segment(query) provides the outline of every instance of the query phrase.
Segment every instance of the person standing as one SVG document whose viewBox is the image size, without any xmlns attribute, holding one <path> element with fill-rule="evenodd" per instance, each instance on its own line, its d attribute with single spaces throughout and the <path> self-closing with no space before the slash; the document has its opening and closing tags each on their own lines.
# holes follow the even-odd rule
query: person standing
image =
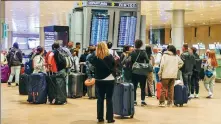
<svg viewBox="0 0 221 124">
<path fill-rule="evenodd" d="M 161 94 L 159 101 L 159 106 L 163 107 L 165 106 L 166 92 L 167 90 L 168 92 L 168 100 L 167 104 L 168 106 L 172 106 L 174 95 L 174 87 L 175 79 L 177 78 L 178 70 L 183 66 L 183 62 L 180 58 L 180 57 L 176 55 L 176 49 L 173 45 L 169 45 L 168 48 L 168 50 L 164 52 L 164 55 L 163 55 L 161 60 L 160 69 L 159 73 L 158 73 L 162 83 L 162 87 Z"/>
<path fill-rule="evenodd" d="M 33 73 L 37 73 L 41 72 L 46 73 L 45 62 L 45 60 L 43 56 L 44 56 L 44 49 L 40 46 L 38 46 L 37 49 L 35 57 L 33 59 L 33 66 L 34 70 Z"/>
<path fill-rule="evenodd" d="M 191 77 L 193 73 L 193 69 L 195 65 L 195 59 L 193 55 L 189 53 L 188 44 L 184 44 L 182 49 L 183 51 L 184 52 L 180 55 L 182 56 L 180 56 L 184 63 L 183 67 L 181 68 L 182 76 L 184 84 L 187 88 L 188 94 L 189 97 L 190 95 L 191 79 Z"/>
<path fill-rule="evenodd" d="M 194 67 L 193 72 L 191 79 L 191 93 L 190 98 L 195 98 L 193 97 L 198 98 L 199 96 L 199 79 L 200 79 L 199 75 L 201 67 L 202 61 L 197 53 L 197 49 L 195 47 L 191 47 L 191 52 L 192 52 L 195 59 L 196 63 Z M 194 95 L 195 92 L 195 97 Z"/>
<path fill-rule="evenodd" d="M 130 47 L 125 45 L 123 49 L 123 53 L 121 54 L 120 61 L 123 73 L 123 78 L 125 82 L 131 82 L 131 81 L 132 72 L 131 74 L 132 69 L 131 71 L 132 66 L 131 61 L 131 57 L 129 55 L 131 52 L 129 50 Z"/>
<path fill-rule="evenodd" d="M 160 82 L 159 78 L 158 73 L 160 69 L 160 64 L 162 56 L 162 49 L 160 48 L 154 48 L 153 51 L 155 53 L 154 58 L 155 62 L 154 63 L 154 71 L 157 84 L 159 82 Z"/>
<path fill-rule="evenodd" d="M 98 122 L 104 122 L 103 116 L 104 114 L 104 103 L 105 93 L 106 95 L 106 109 L 107 107 L 106 115 L 106 119 L 108 123 L 114 123 L 115 121 L 113 118 L 113 106 L 112 99 L 114 88 L 114 84 L 115 80 L 114 75 L 113 76 L 114 70 L 115 62 L 113 57 L 109 52 L 107 45 L 105 42 L 99 42 L 96 49 L 96 55 L 92 60 L 92 64 L 95 68 L 95 69 L 96 89 L 98 94 L 97 105 L 97 116 Z"/>
<path fill-rule="evenodd" d="M 17 42 L 16 41 L 13 45 L 13 46 L 10 50 L 8 55 L 7 56 L 8 64 L 11 69 L 11 73 L 8 81 L 8 87 L 9 85 L 10 87 L 13 80 L 14 75 L 15 77 L 15 82 L 17 87 L 19 84 L 19 80 L 21 67 L 22 61 L 22 51 L 20 50 Z"/>
<path fill-rule="evenodd" d="M 136 96 L 136 92 L 138 84 L 138 82 L 140 83 L 141 91 L 141 105 L 143 106 L 147 105 L 145 101 L 145 93 L 146 83 L 147 75 L 143 75 L 135 74 L 132 71 L 132 80 L 134 87 L 134 103 L 135 107 L 137 105 Z M 135 50 L 130 54 L 131 58 L 132 66 L 135 62 L 144 63 L 149 63 L 149 60 L 147 55 L 146 52 L 140 49 L 143 45 L 143 44 L 142 40 L 136 40 L 135 43 Z"/>
<path fill-rule="evenodd" d="M 214 94 L 214 87 L 216 75 L 216 68 L 218 65 L 217 60 L 215 54 L 215 52 L 211 51 L 210 51 L 208 55 L 208 60 L 206 62 L 205 67 L 204 65 L 205 72 L 204 85 L 206 89 L 207 90 L 209 95 L 205 98 L 212 98 Z"/>
<path fill-rule="evenodd" d="M 146 86 L 147 84 L 146 89 L 146 93 L 147 97 L 149 92 L 150 93 L 149 96 L 152 96 L 154 98 L 155 97 L 154 90 L 154 85 L 155 85 L 153 81 L 154 81 L 153 78 L 153 72 L 148 72 L 147 77 L 147 81 L 145 82 L 147 82 Z M 149 61 L 150 59 L 150 63 L 153 67 L 154 63 L 154 57 L 152 55 L 152 50 L 151 46 L 147 45 L 146 48 L 146 52 L 148 56 Z"/>
</svg>

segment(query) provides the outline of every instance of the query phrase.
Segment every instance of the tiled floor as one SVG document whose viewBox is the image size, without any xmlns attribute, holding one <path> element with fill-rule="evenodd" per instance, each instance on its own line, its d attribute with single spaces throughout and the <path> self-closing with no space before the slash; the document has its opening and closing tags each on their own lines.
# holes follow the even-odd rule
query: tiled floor
<svg viewBox="0 0 221 124">
<path fill-rule="evenodd" d="M 68 104 L 64 105 L 33 105 L 26 102 L 28 96 L 22 96 L 18 95 L 18 87 L 9 87 L 5 84 L 1 84 L 1 101 L 2 105 L 1 110 L 1 118 L 2 124 L 97 124 L 96 115 L 96 100 L 90 100 L 86 97 L 81 99 L 68 99 Z M 181 108 L 176 107 L 168 108 L 158 108 L 158 101 L 154 98 L 149 98 L 146 100 L 149 106 L 145 107 L 137 106 L 136 109 L 136 113 L 133 119 L 121 119 L 118 117 L 116 117 L 116 124 L 221 124 L 221 84 L 215 84 L 215 97 L 212 99 L 206 99 L 205 97 L 207 94 L 202 84 L 201 86 L 201 97 L 198 99 L 194 99 L 189 102 L 189 104 Z"/>
</svg>

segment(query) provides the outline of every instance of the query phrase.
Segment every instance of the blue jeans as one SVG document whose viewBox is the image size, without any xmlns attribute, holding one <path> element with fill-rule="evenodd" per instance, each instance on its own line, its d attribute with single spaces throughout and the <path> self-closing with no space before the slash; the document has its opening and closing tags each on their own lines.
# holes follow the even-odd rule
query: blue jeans
<svg viewBox="0 0 221 124">
<path fill-rule="evenodd" d="M 160 69 L 159 67 L 155 67 L 154 70 L 155 75 L 157 84 L 159 81 L 160 83 L 160 80 L 158 74 L 158 73 Z"/>
</svg>

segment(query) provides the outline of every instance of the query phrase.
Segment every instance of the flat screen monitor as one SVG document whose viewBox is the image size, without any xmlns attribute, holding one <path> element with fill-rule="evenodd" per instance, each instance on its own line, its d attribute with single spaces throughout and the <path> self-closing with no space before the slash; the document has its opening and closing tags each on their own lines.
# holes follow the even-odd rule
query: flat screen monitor
<svg viewBox="0 0 221 124">
<path fill-rule="evenodd" d="M 209 49 L 215 49 L 216 48 L 215 44 L 209 44 Z"/>
<path fill-rule="evenodd" d="M 199 44 L 199 49 L 205 49 L 205 44 Z"/>
<path fill-rule="evenodd" d="M 198 44 L 192 44 L 194 45 L 191 45 L 197 49 L 199 49 L 199 48 Z"/>
<path fill-rule="evenodd" d="M 30 39 L 32 38 L 28 39 L 28 45 L 29 49 L 31 49 L 35 48 L 40 45 L 40 44 L 39 40 L 35 39 L 36 38 L 32 39 Z"/>
</svg>

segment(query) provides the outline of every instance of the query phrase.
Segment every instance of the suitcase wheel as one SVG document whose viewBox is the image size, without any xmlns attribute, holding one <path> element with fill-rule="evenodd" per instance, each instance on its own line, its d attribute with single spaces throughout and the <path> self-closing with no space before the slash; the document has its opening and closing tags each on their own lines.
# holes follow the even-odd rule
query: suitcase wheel
<svg viewBox="0 0 221 124">
<path fill-rule="evenodd" d="M 134 116 L 134 114 L 129 117 L 131 118 L 135 117 Z"/>
</svg>

